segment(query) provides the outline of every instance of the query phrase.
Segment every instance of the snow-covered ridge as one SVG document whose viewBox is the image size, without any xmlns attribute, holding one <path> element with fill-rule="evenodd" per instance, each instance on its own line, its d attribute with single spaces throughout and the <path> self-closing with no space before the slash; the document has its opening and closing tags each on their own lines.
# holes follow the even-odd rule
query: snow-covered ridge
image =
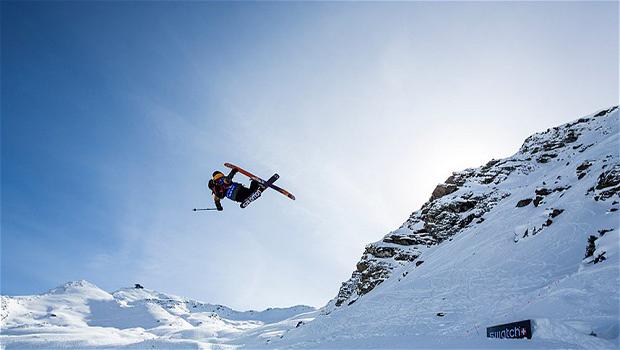
<svg viewBox="0 0 620 350">
<path fill-rule="evenodd" d="M 518 152 L 514 155 L 505 159 L 489 161 L 486 165 L 457 172 L 436 187 L 429 200 L 420 210 L 413 212 L 408 220 L 398 229 L 388 234 L 381 240 L 368 245 L 350 279 L 343 283 L 334 302 L 335 306 L 352 303 L 391 276 L 393 270 L 414 262 L 418 266 L 424 262 L 423 252 L 433 245 L 437 245 L 464 230 L 485 222 L 484 216 L 500 202 L 510 196 L 514 185 L 522 187 L 535 178 L 529 174 L 538 174 L 542 179 L 530 198 L 524 198 L 522 204 L 531 202 L 537 207 L 570 189 L 573 181 L 579 181 L 588 174 L 591 180 L 604 176 L 610 177 L 609 185 L 603 192 L 600 184 L 591 190 L 592 198 L 604 200 L 618 194 L 618 178 L 620 174 L 617 151 L 603 155 L 587 150 L 598 144 L 617 141 L 618 131 L 618 108 L 617 106 L 528 137 Z M 562 178 L 558 171 L 561 166 L 574 168 L 574 173 Z M 519 180 L 525 182 L 515 184 Z M 551 177 L 557 172 L 556 178 Z"/>
<path fill-rule="evenodd" d="M 160 343 L 170 347 L 201 347 L 214 341 L 219 344 L 245 342 L 245 337 L 256 339 L 275 337 L 302 322 L 313 318 L 314 308 L 301 305 L 285 308 L 271 308 L 261 311 L 237 311 L 221 305 L 215 305 L 147 289 L 140 286 L 121 289 L 110 294 L 85 280 L 69 282 L 40 295 L 27 296 L 1 297 L 1 340 L 3 345 L 35 348 L 61 346 L 68 342 L 79 348 L 103 345 L 118 347 L 132 344 L 141 347 L 150 347 Z"/>
<path fill-rule="evenodd" d="M 265 323 L 274 323 L 285 319 L 293 315 L 314 311 L 313 307 L 298 305 L 286 308 L 268 308 L 262 311 L 251 310 L 247 311 L 237 311 L 222 305 L 205 303 L 194 300 L 141 288 L 125 288 L 117 291 L 112 294 L 115 299 L 121 304 L 126 305 L 135 305 L 149 303 L 157 304 L 166 309 L 172 310 L 176 310 L 183 313 L 199 313 L 210 312 L 222 318 L 238 321 L 259 321 Z"/>
</svg>

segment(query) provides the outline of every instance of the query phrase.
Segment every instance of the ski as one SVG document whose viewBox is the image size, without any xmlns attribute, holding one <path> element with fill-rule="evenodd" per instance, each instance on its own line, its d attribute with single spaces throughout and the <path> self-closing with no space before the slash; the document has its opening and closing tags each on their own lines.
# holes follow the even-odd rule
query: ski
<svg viewBox="0 0 620 350">
<path fill-rule="evenodd" d="M 237 166 L 230 163 L 224 163 L 224 166 L 229 167 L 227 168 L 235 169 L 240 173 L 258 182 L 266 187 L 269 187 L 275 190 L 293 200 L 295 200 L 295 196 L 289 192 L 273 184 L 267 184 L 267 181 L 266 181 L 251 173 Z"/>
<path fill-rule="evenodd" d="M 253 193 L 243 202 L 241 203 L 240 207 L 242 208 L 246 208 L 249 204 L 257 199 L 262 195 L 262 191 L 263 191 L 268 188 L 279 178 L 279 174 L 274 174 L 269 180 L 265 181 L 264 182 L 261 178 L 260 180 L 262 181 L 257 181 L 259 184 L 259 188 Z"/>
</svg>

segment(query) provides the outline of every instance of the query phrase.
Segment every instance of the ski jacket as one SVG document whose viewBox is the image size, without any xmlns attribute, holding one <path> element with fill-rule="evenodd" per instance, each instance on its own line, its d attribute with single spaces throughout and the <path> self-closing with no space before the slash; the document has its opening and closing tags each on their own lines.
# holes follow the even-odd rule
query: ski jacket
<svg viewBox="0 0 620 350">
<path fill-rule="evenodd" d="M 234 199 L 239 188 L 240 184 L 233 182 L 232 180 L 235 175 L 238 171 L 237 169 L 232 169 L 228 175 L 220 178 L 216 180 L 212 191 L 215 204 L 218 210 L 223 210 L 221 203 L 221 199 L 226 197 L 230 199 Z"/>
</svg>

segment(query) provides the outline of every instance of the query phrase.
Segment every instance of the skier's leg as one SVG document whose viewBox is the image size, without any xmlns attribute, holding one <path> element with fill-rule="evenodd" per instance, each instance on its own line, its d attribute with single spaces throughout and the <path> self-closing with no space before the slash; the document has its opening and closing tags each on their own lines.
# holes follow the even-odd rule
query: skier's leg
<svg viewBox="0 0 620 350">
<path fill-rule="evenodd" d="M 236 194 L 235 201 L 239 202 L 243 202 L 244 201 L 255 192 L 259 189 L 260 184 L 256 181 L 252 180 L 249 188 L 244 187 L 246 186 L 240 185 L 239 187 Z"/>
<path fill-rule="evenodd" d="M 250 188 L 249 188 L 251 192 L 255 192 L 259 187 L 259 183 L 257 181 L 253 180 L 252 180 L 250 184 Z"/>
<path fill-rule="evenodd" d="M 242 202 L 246 200 L 254 191 L 255 190 L 249 189 L 241 185 L 240 185 L 237 191 L 237 193 L 234 200 L 237 202 Z"/>
</svg>

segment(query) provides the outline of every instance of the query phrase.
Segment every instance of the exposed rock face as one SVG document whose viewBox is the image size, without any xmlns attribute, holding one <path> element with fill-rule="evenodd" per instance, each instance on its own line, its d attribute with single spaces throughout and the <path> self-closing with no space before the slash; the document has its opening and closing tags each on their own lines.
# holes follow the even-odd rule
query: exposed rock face
<svg viewBox="0 0 620 350">
<path fill-rule="evenodd" d="M 515 244 L 520 239 L 535 235 L 553 224 L 553 220 L 563 212 L 563 208 L 548 208 L 547 203 L 571 190 L 570 181 L 596 181 L 591 190 L 584 194 L 594 200 L 605 201 L 613 197 L 617 199 L 620 195 L 620 166 L 617 155 L 610 155 L 605 159 L 595 159 L 571 165 L 571 159 L 578 153 L 582 153 L 594 145 L 591 134 L 603 132 L 596 122 L 599 118 L 618 118 L 617 106 L 593 115 L 528 137 L 518 152 L 509 158 L 491 161 L 482 167 L 463 170 L 455 173 L 435 188 L 429 200 L 418 210 L 412 213 L 408 220 L 398 229 L 388 234 L 381 240 L 367 246 L 350 279 L 343 283 L 334 302 L 336 306 L 349 305 L 387 279 L 395 269 L 410 263 L 420 266 L 423 261 L 421 257 L 427 249 L 453 237 L 473 225 L 483 225 L 485 214 L 492 210 L 499 202 L 507 199 L 511 194 L 503 184 L 507 180 L 514 177 L 523 177 L 541 169 L 550 173 L 549 182 L 538 183 L 530 198 L 514 198 L 516 210 L 525 210 L 531 203 L 536 207 L 545 205 L 546 215 L 537 222 L 525 227 L 515 238 Z M 563 179 L 559 176 L 552 176 L 554 169 L 570 165 L 576 169 L 574 179 Z"/>
<path fill-rule="evenodd" d="M 444 184 L 439 184 L 432 193 L 430 200 L 434 200 L 456 191 L 458 188 L 457 186 L 453 184 L 443 183 Z"/>
<path fill-rule="evenodd" d="M 527 198 L 522 200 L 521 199 L 518 203 L 517 201 L 516 207 L 524 207 L 530 204 L 533 200 L 531 198 Z"/>
<path fill-rule="evenodd" d="M 592 163 L 588 161 L 584 161 L 583 163 L 579 165 L 576 169 L 576 173 L 579 180 L 580 180 L 587 175 L 587 170 L 592 164 Z"/>
<path fill-rule="evenodd" d="M 595 197 L 596 200 L 606 200 L 614 196 L 617 196 L 620 191 L 620 164 L 614 164 L 610 169 L 600 174 L 598 178 L 597 184 L 595 188 L 597 190 L 597 194 Z"/>
</svg>

